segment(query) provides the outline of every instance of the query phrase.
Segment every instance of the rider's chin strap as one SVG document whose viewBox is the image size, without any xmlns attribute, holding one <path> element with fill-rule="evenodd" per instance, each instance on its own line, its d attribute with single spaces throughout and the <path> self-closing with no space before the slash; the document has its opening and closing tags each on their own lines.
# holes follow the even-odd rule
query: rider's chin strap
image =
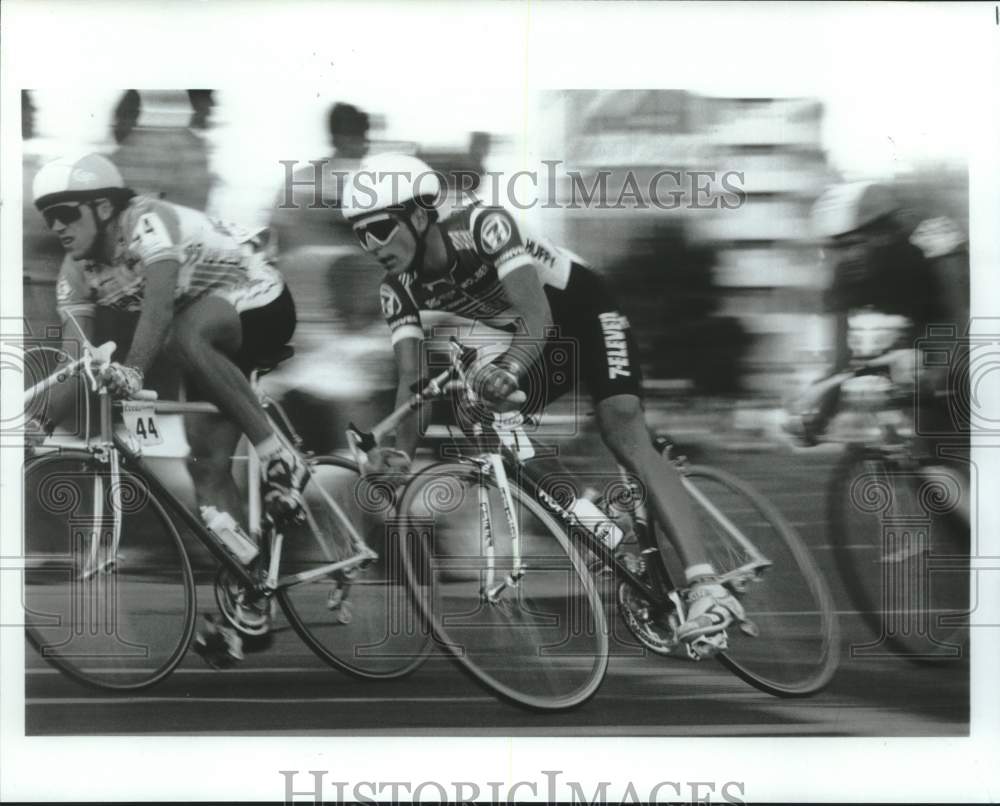
<svg viewBox="0 0 1000 806">
<path fill-rule="evenodd" d="M 428 226 L 422 233 L 418 233 L 411 219 L 412 212 L 402 217 L 402 220 L 410 232 L 416 243 L 416 250 L 407 270 L 419 271 L 423 265 L 423 261 L 426 251 L 426 241 L 433 223 L 428 218 Z"/>
<path fill-rule="evenodd" d="M 102 221 L 97 211 L 97 199 L 86 202 L 86 203 L 93 213 L 97 231 L 93 244 L 83 258 L 90 260 L 100 260 L 102 248 L 106 238 L 106 233 L 113 223 L 117 218 L 117 213 L 113 212 L 111 216 L 106 221 Z M 114 206 L 110 199 L 106 200 Z"/>
</svg>

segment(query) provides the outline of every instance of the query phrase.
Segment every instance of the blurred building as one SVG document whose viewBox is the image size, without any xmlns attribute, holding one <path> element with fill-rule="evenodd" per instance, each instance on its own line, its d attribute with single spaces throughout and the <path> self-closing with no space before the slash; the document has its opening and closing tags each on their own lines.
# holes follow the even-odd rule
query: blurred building
<svg viewBox="0 0 1000 806">
<path fill-rule="evenodd" d="M 661 289 L 697 288 L 713 297 L 711 304 L 698 304 L 704 318 L 738 321 L 740 327 L 703 328 L 699 339 L 685 341 L 685 350 L 706 349 L 706 356 L 719 356 L 726 340 L 740 340 L 728 347 L 742 355 L 739 368 L 719 362 L 719 371 L 739 372 L 742 388 L 757 393 L 780 396 L 795 374 L 823 364 L 829 338 L 821 311 L 822 289 L 828 282 L 808 234 L 808 212 L 831 175 L 821 146 L 822 104 L 812 99 L 706 97 L 682 90 L 580 90 L 549 93 L 543 97 L 540 152 L 566 156 L 557 184 L 558 209 L 545 211 L 544 226 L 556 238 L 603 269 L 616 272 L 615 286 L 624 308 L 633 318 L 654 386 L 663 364 L 659 352 L 670 347 L 661 336 L 677 324 L 655 311 L 669 309 L 674 300 L 662 299 Z M 606 205 L 588 203 L 565 171 L 579 171 L 586 189 L 602 191 Z M 647 267 L 657 265 L 653 251 L 663 253 L 663 263 L 639 277 L 627 268 L 638 253 Z M 710 279 L 693 277 L 692 270 L 711 274 Z M 677 237 L 691 245 L 687 251 L 678 248 Z M 599 183 L 604 170 L 606 191 Z M 707 348 L 704 340 L 721 342 Z"/>
</svg>

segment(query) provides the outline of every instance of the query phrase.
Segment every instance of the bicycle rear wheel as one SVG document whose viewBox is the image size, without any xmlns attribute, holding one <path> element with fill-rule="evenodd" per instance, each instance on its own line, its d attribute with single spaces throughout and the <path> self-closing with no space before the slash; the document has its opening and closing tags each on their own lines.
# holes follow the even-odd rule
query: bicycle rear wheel
<svg viewBox="0 0 1000 806">
<path fill-rule="evenodd" d="M 608 657 L 608 631 L 601 599 L 585 563 L 559 523 L 523 489 L 510 481 L 514 514 L 520 529 L 520 551 L 526 571 L 517 585 L 504 588 L 496 602 L 486 601 L 480 592 L 488 580 L 488 541 L 480 515 L 482 505 L 489 504 L 496 582 L 502 580 L 513 571 L 512 540 L 499 491 L 493 479 L 484 479 L 478 464 L 447 461 L 433 466 L 414 477 L 405 489 L 399 508 L 407 523 L 402 546 L 403 565 L 419 605 L 441 643 L 473 677 L 499 695 L 524 707 L 547 710 L 564 709 L 579 705 L 595 693 L 606 672 Z M 481 488 L 488 497 L 480 500 Z"/>
<path fill-rule="evenodd" d="M 348 575 L 335 572 L 279 588 L 278 599 L 292 627 L 317 655 L 334 667 L 363 679 L 390 679 L 407 675 L 419 667 L 433 647 L 430 636 L 406 586 L 400 564 L 398 545 L 392 534 L 392 488 L 362 479 L 355 463 L 335 456 L 324 456 L 311 461 L 311 478 L 305 490 L 306 504 L 315 522 L 282 529 L 284 536 L 281 561 L 281 577 L 306 573 L 351 555 L 347 528 L 352 526 L 379 556 L 377 561 Z"/>
<path fill-rule="evenodd" d="M 933 662 L 960 657 L 967 637 L 966 618 L 969 609 L 968 526 L 956 517 L 948 517 L 949 503 L 954 507 L 961 494 L 947 477 L 923 476 L 916 468 L 907 471 L 878 455 L 850 450 L 833 474 L 829 498 L 831 538 L 840 575 L 860 615 L 877 637 L 872 643 L 851 646 L 855 657 L 904 657 L 913 662 Z"/>
<path fill-rule="evenodd" d="M 108 467 L 83 451 L 68 451 L 32 459 L 25 470 L 23 597 L 27 638 L 42 658 L 81 683 L 105 689 L 134 690 L 150 686 L 166 676 L 182 661 L 195 627 L 195 590 L 189 559 L 172 521 L 141 477 L 122 468 L 116 482 Z M 116 519 L 120 524 L 120 536 L 115 546 Z"/>
<path fill-rule="evenodd" d="M 798 534 L 775 508 L 751 487 L 729 473 L 709 467 L 691 466 L 684 471 L 683 482 L 693 498 L 710 558 L 720 575 L 750 563 L 759 552 L 771 565 L 738 594 L 748 617 L 757 627 L 760 634 L 753 638 L 734 624 L 728 630 L 728 650 L 717 656 L 720 662 L 745 681 L 770 694 L 787 697 L 808 696 L 830 683 L 839 662 L 839 629 L 831 595 L 819 570 Z"/>
</svg>

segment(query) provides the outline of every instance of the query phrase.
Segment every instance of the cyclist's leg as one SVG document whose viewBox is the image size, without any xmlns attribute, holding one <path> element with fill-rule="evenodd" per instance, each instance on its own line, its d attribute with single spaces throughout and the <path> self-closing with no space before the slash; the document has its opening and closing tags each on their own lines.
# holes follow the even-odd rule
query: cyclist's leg
<svg viewBox="0 0 1000 806">
<path fill-rule="evenodd" d="M 293 452 L 287 449 L 274 432 L 245 375 L 253 365 L 255 356 L 263 350 L 280 347 L 291 337 L 295 327 L 294 303 L 285 287 L 278 297 L 257 308 L 241 311 L 236 307 L 241 303 L 219 296 L 207 295 L 195 301 L 176 318 L 171 338 L 174 353 L 182 368 L 195 379 L 201 393 L 231 419 L 250 440 L 261 460 L 262 473 L 268 486 L 265 501 L 272 512 L 286 514 L 296 511 L 299 507 L 307 472 L 304 465 Z M 218 485 L 226 484 L 219 478 Z"/>
<path fill-rule="evenodd" d="M 174 359 L 186 374 L 193 376 L 201 393 L 239 426 L 255 446 L 273 434 L 269 422 L 243 372 L 234 361 L 242 346 L 243 338 L 242 325 L 239 314 L 232 304 L 218 296 L 205 295 L 192 303 L 175 317 L 168 348 Z"/>
<path fill-rule="evenodd" d="M 742 616 L 742 608 L 732 595 L 715 581 L 716 573 L 702 539 L 699 521 L 677 471 L 655 451 L 645 419 L 642 402 L 642 380 L 637 348 L 627 319 L 618 311 L 613 296 L 599 276 L 592 272 L 574 269 L 580 287 L 566 313 L 568 330 L 577 340 L 582 375 L 596 403 L 597 417 L 603 440 L 618 462 L 641 480 L 654 515 L 684 564 L 686 581 L 691 587 L 688 632 L 680 637 L 691 638 L 721 632 L 735 616 Z"/>
<path fill-rule="evenodd" d="M 240 427 L 222 414 L 199 414 L 185 417 L 185 429 L 191 452 L 188 461 L 188 467 L 194 486 L 196 502 L 199 507 L 211 505 L 231 514 L 238 522 L 245 524 L 244 498 L 240 494 L 232 475 L 232 459 L 241 437 Z"/>
</svg>

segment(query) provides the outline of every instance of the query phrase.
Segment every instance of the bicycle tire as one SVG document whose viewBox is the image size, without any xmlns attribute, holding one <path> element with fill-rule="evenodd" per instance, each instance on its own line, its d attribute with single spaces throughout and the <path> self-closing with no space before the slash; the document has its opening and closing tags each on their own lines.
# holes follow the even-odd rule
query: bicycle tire
<svg viewBox="0 0 1000 806">
<path fill-rule="evenodd" d="M 336 595 L 337 581 L 328 576 L 278 589 L 277 598 L 291 626 L 316 655 L 330 665 L 360 679 L 385 680 L 406 676 L 419 668 L 433 648 L 430 632 L 418 612 L 403 578 L 395 541 L 390 540 L 392 487 L 362 480 L 355 462 L 336 456 L 323 456 L 310 460 L 312 477 L 305 491 L 306 503 L 323 530 L 326 549 L 307 525 L 284 529 L 281 574 L 302 572 L 349 554 L 340 517 L 331 509 L 328 496 L 332 497 L 378 555 L 380 560 L 359 571 L 344 602 L 331 609 L 331 595 Z"/>
<path fill-rule="evenodd" d="M 24 603 L 26 637 L 40 657 L 79 683 L 106 690 L 132 691 L 150 687 L 170 674 L 184 658 L 195 628 L 196 594 L 189 558 L 173 520 L 140 475 L 121 466 L 117 500 L 112 494 L 108 469 L 88 452 L 72 450 L 31 458 L 24 470 Z M 104 513 L 119 500 L 122 517 L 121 537 L 115 558 L 109 556 L 113 539 L 112 518 L 95 519 L 96 501 L 87 513 L 79 505 L 100 493 Z M 92 536 L 98 530 L 101 538 L 95 542 Z"/>
<path fill-rule="evenodd" d="M 715 468 L 695 465 L 683 469 L 685 487 L 695 486 L 772 564 L 759 580 L 753 582 L 739 595 L 747 616 L 760 631 L 756 637 L 744 633 L 735 623 L 728 628 L 728 649 L 715 657 L 721 664 L 750 685 L 775 696 L 791 698 L 813 695 L 830 683 L 839 664 L 839 625 L 832 597 L 823 576 L 798 533 L 772 504 L 753 488 L 731 473 Z M 721 574 L 747 561 L 746 551 L 710 510 L 696 498 L 695 503 L 702 525 L 702 536 L 716 570 Z"/>
<path fill-rule="evenodd" d="M 527 569 L 517 586 L 506 587 L 495 605 L 484 601 L 479 593 L 485 579 L 486 559 L 480 532 L 479 465 L 469 462 L 440 462 L 425 469 L 408 482 L 399 505 L 406 529 L 401 545 L 403 565 L 416 600 L 436 638 L 469 675 L 503 699 L 534 710 L 551 711 L 577 707 L 595 694 L 606 673 L 609 649 L 608 629 L 602 601 L 585 561 L 562 526 L 526 490 L 511 479 L 509 483 L 521 533 L 521 552 Z M 493 535 L 500 536 L 495 542 L 496 580 L 512 572 L 509 532 L 497 486 L 491 480 L 488 484 Z"/>
<path fill-rule="evenodd" d="M 834 469 L 828 494 L 830 539 L 840 577 L 860 617 L 875 636 L 875 641 L 850 647 L 853 657 L 901 657 L 915 664 L 933 663 L 960 658 L 968 634 L 964 626 L 948 626 L 936 610 L 964 619 L 969 604 L 968 535 L 957 534 L 957 522 L 933 513 L 934 499 L 922 501 L 921 489 L 929 481 L 899 467 L 890 458 L 852 447 Z M 927 560 L 949 557 L 960 560 L 952 570 L 928 570 Z M 922 541 L 926 554 L 920 548 L 916 541 Z"/>
</svg>

